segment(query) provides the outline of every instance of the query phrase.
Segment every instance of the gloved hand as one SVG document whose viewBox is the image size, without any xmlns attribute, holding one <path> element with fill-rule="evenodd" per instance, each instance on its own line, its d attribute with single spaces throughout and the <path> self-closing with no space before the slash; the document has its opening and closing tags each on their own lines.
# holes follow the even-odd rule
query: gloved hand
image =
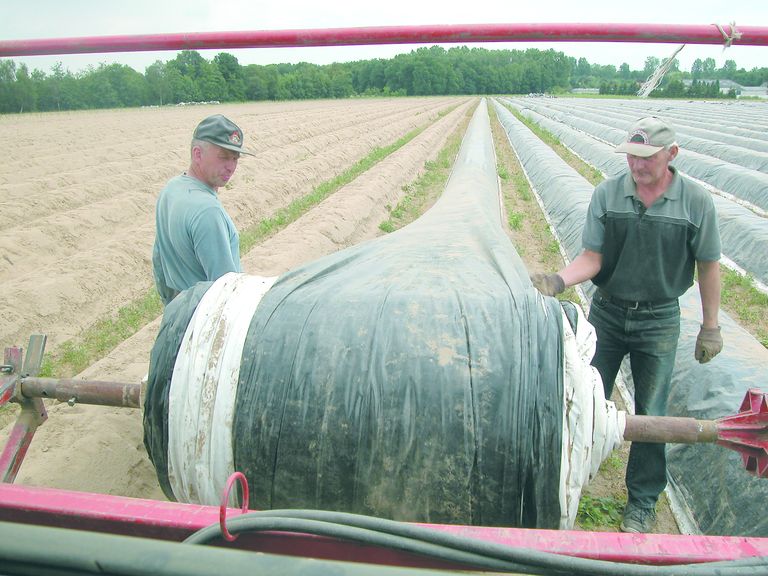
<svg viewBox="0 0 768 576">
<path fill-rule="evenodd" d="M 554 296 L 561 293 L 565 290 L 565 283 L 561 276 L 555 273 L 553 274 L 536 273 L 530 277 L 533 284 L 544 296 Z"/>
<path fill-rule="evenodd" d="M 706 363 L 716 356 L 722 350 L 723 344 L 720 327 L 714 328 L 705 328 L 702 326 L 697 338 L 695 348 L 695 358 L 700 363 Z"/>
</svg>

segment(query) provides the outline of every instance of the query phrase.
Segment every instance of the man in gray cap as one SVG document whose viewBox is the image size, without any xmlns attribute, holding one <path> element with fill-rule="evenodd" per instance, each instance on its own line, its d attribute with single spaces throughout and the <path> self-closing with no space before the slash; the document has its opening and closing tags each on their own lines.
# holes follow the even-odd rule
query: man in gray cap
<svg viewBox="0 0 768 576">
<path fill-rule="evenodd" d="M 626 153 L 629 170 L 598 185 L 591 198 L 582 235 L 583 252 L 557 274 L 535 274 L 530 279 L 543 295 L 555 296 L 568 287 L 591 279 L 597 288 L 591 303 L 589 320 L 595 327 L 597 343 L 592 363 L 603 379 L 606 398 L 610 398 L 622 359 L 629 353 L 634 387 L 635 413 L 645 415 L 665 415 L 680 330 L 679 298 L 694 284 L 694 268 L 697 268 L 702 309 L 702 321 L 695 348 L 695 358 L 702 363 L 708 362 L 722 350 L 722 342 L 718 320 L 721 289 L 719 263 L 721 247 L 714 202 L 708 192 L 690 179 L 682 177 L 670 163 L 679 152 L 673 129 L 657 116 L 638 120 L 615 152 Z M 631 446 L 626 475 L 628 499 L 620 528 L 626 532 L 651 532 L 656 518 L 655 505 L 666 484 L 665 444 L 635 443 Z"/>
<path fill-rule="evenodd" d="M 238 126 L 224 116 L 218 114 L 204 118 L 195 129 L 191 144 L 191 159 L 188 171 L 171 179 L 160 193 L 156 207 L 156 237 L 153 249 L 153 272 L 157 289 L 164 304 L 168 304 L 178 293 L 201 281 L 212 281 L 229 272 L 241 272 L 239 252 L 239 234 L 233 222 L 219 200 L 218 189 L 229 181 L 235 172 L 241 154 L 251 154 L 243 149 L 243 133 Z"/>
</svg>

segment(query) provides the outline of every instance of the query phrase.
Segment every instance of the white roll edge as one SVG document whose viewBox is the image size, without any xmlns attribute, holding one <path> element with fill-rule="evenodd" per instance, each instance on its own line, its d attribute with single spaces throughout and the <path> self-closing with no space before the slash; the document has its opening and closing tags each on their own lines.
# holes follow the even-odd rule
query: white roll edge
<svg viewBox="0 0 768 576">
<path fill-rule="evenodd" d="M 229 273 L 215 281 L 201 299 L 187 327 L 174 367 L 169 393 L 168 436 L 168 478 L 175 497 L 180 502 L 219 505 L 228 478 L 234 471 L 232 428 L 238 379 L 243 347 L 253 315 L 263 296 L 278 278 Z"/>
</svg>

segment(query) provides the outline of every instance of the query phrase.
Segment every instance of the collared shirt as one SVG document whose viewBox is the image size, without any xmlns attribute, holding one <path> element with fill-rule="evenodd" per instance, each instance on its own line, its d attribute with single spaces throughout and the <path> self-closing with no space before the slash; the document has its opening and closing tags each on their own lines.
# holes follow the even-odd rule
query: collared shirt
<svg viewBox="0 0 768 576">
<path fill-rule="evenodd" d="M 156 208 L 156 235 L 153 251 L 153 270 L 156 286 L 165 305 L 180 292 L 201 281 L 212 281 L 229 272 L 241 272 L 239 252 L 239 235 L 234 224 L 222 205 L 215 190 L 195 178 L 184 174 L 171 179 L 159 195 Z"/>
<path fill-rule="evenodd" d="M 681 176 L 672 166 L 673 178 L 666 192 L 646 209 L 636 192 L 636 185 L 629 171 L 599 184 L 594 191 L 588 210 L 582 238 L 583 248 L 602 254 L 602 268 L 593 279 L 593 283 L 615 297 L 630 301 L 655 301 L 680 297 L 693 283 L 696 261 L 718 261 L 722 252 L 716 212 L 711 196 L 704 188 L 691 180 Z"/>
</svg>

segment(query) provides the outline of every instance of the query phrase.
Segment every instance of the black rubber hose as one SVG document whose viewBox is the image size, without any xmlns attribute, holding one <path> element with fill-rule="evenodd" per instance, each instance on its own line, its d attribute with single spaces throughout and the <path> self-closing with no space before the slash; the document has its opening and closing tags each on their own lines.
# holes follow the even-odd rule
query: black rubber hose
<svg viewBox="0 0 768 576">
<path fill-rule="evenodd" d="M 768 558 L 760 557 L 709 563 L 653 566 L 580 558 L 559 554 L 506 546 L 467 538 L 462 538 L 424 527 L 380 518 L 345 513 L 314 510 L 275 510 L 250 513 L 232 518 L 226 525 L 230 533 L 270 530 L 300 532 L 350 540 L 370 545 L 393 548 L 475 568 L 490 570 L 515 571 L 552 576 L 564 574 L 613 576 L 620 573 L 629 576 L 752 576 L 768 573 Z M 220 526 L 215 524 L 197 532 L 186 539 L 186 543 L 205 543 L 221 535 Z"/>
</svg>

